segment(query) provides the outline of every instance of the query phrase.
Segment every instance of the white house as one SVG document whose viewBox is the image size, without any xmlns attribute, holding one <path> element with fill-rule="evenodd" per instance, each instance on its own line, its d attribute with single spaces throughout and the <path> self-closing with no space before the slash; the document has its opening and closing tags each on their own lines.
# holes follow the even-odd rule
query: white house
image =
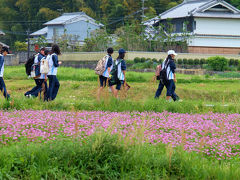
<svg viewBox="0 0 240 180">
<path fill-rule="evenodd" d="M 185 28 L 189 32 L 192 36 L 188 43 L 188 52 L 193 53 L 225 54 L 240 54 L 240 10 L 239 10 L 228 3 L 222 0 L 185 0 L 177 6 L 172 8 L 156 17 L 145 22 L 145 25 L 150 26 L 159 26 L 159 24 L 165 24 L 169 21 L 173 24 L 174 28 L 174 33 L 181 35 L 181 31 L 182 33 Z M 186 21 L 187 23 L 186 27 L 185 27 Z"/>
<path fill-rule="evenodd" d="M 83 12 L 77 12 L 73 13 L 65 13 L 59 17 L 52 20 L 42 25 L 47 26 L 29 35 L 36 38 L 40 36 L 44 36 L 47 40 L 48 43 L 54 43 L 56 37 L 61 37 L 64 33 L 68 35 L 74 36 L 75 40 L 81 43 L 87 38 L 90 37 L 91 32 L 102 27 L 104 25 L 102 24 L 97 22 L 92 18 L 87 15 Z"/>
</svg>

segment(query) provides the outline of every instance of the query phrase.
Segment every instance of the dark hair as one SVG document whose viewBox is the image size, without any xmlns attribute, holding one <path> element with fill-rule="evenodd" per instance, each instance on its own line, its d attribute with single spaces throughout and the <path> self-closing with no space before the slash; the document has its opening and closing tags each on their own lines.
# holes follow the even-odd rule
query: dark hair
<svg viewBox="0 0 240 180">
<path fill-rule="evenodd" d="M 50 51 L 46 49 L 44 52 L 45 56 L 49 54 Z"/>
<path fill-rule="evenodd" d="M 109 54 L 112 54 L 114 51 L 112 47 L 109 47 L 107 50 L 108 55 Z"/>
<path fill-rule="evenodd" d="M 125 53 L 120 53 L 118 57 L 116 58 L 119 59 L 124 59 L 125 55 Z"/>
<path fill-rule="evenodd" d="M 45 47 L 43 47 L 39 50 L 41 51 L 45 51 Z"/>
<path fill-rule="evenodd" d="M 52 53 L 57 53 L 55 54 L 60 55 L 61 54 L 60 49 L 58 45 L 54 44 L 53 46 L 52 44 L 52 51 L 51 49 Z"/>
<path fill-rule="evenodd" d="M 165 65 L 167 65 L 167 63 L 171 60 L 173 60 L 171 55 L 168 55 L 165 62 Z"/>
<path fill-rule="evenodd" d="M 6 51 L 8 54 L 9 52 L 8 47 L 4 46 L 3 46 L 1 50 L 1 54 L 2 53 Z"/>
</svg>

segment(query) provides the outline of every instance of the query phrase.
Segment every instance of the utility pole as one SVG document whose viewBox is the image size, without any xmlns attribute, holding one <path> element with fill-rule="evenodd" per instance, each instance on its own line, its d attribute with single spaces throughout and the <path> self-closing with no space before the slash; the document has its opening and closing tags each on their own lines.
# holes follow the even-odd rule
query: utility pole
<svg viewBox="0 0 240 180">
<path fill-rule="evenodd" d="M 30 56 L 30 32 L 29 27 L 27 31 L 28 41 L 28 46 L 27 59 L 28 60 Z"/>
<path fill-rule="evenodd" d="M 144 4 L 145 0 L 142 0 L 142 20 L 143 20 L 145 16 L 144 13 Z"/>
</svg>

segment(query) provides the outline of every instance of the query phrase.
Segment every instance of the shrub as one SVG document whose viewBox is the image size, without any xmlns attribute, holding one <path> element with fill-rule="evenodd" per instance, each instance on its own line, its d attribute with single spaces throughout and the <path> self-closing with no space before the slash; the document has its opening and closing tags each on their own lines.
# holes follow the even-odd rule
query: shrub
<svg viewBox="0 0 240 180">
<path fill-rule="evenodd" d="M 229 62 L 229 66 L 233 66 L 234 64 L 234 59 L 230 59 Z"/>
<path fill-rule="evenodd" d="M 146 58 L 142 57 L 140 61 L 142 63 L 144 63 L 146 60 Z"/>
<path fill-rule="evenodd" d="M 134 58 L 134 63 L 140 63 L 141 62 L 141 58 L 137 57 Z"/>
<path fill-rule="evenodd" d="M 212 70 L 219 71 L 223 71 L 227 69 L 228 64 L 228 60 L 224 57 L 218 56 L 214 56 L 216 57 L 211 57 L 207 59 L 208 63 Z"/>
<path fill-rule="evenodd" d="M 206 64 L 206 61 L 203 57 L 201 60 L 200 58 L 200 63 L 201 65 Z"/>
<path fill-rule="evenodd" d="M 181 65 L 183 62 L 183 60 L 182 59 L 178 59 L 177 62 L 177 64 Z"/>
<path fill-rule="evenodd" d="M 200 60 L 198 59 L 194 59 L 194 63 L 195 65 L 199 65 L 200 64 Z"/>
<path fill-rule="evenodd" d="M 159 59 L 159 60 L 160 65 L 163 61 L 163 59 Z"/>
<path fill-rule="evenodd" d="M 188 63 L 189 65 L 193 65 L 194 63 L 193 59 L 188 59 Z"/>
<path fill-rule="evenodd" d="M 154 58 L 153 57 L 152 62 L 157 62 L 157 60 L 158 59 Z"/>
<path fill-rule="evenodd" d="M 235 59 L 237 60 L 234 60 L 234 65 L 237 66 L 239 65 L 239 60 Z"/>
<path fill-rule="evenodd" d="M 187 64 L 188 62 L 188 61 L 185 57 L 183 60 L 183 64 Z"/>
</svg>

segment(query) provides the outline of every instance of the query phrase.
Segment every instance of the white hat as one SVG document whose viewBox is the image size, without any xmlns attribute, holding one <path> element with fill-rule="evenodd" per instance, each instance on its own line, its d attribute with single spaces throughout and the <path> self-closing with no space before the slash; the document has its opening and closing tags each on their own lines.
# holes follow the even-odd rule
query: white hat
<svg viewBox="0 0 240 180">
<path fill-rule="evenodd" d="M 173 55 L 177 56 L 177 53 L 173 50 L 169 50 L 168 53 L 168 55 Z"/>
</svg>

